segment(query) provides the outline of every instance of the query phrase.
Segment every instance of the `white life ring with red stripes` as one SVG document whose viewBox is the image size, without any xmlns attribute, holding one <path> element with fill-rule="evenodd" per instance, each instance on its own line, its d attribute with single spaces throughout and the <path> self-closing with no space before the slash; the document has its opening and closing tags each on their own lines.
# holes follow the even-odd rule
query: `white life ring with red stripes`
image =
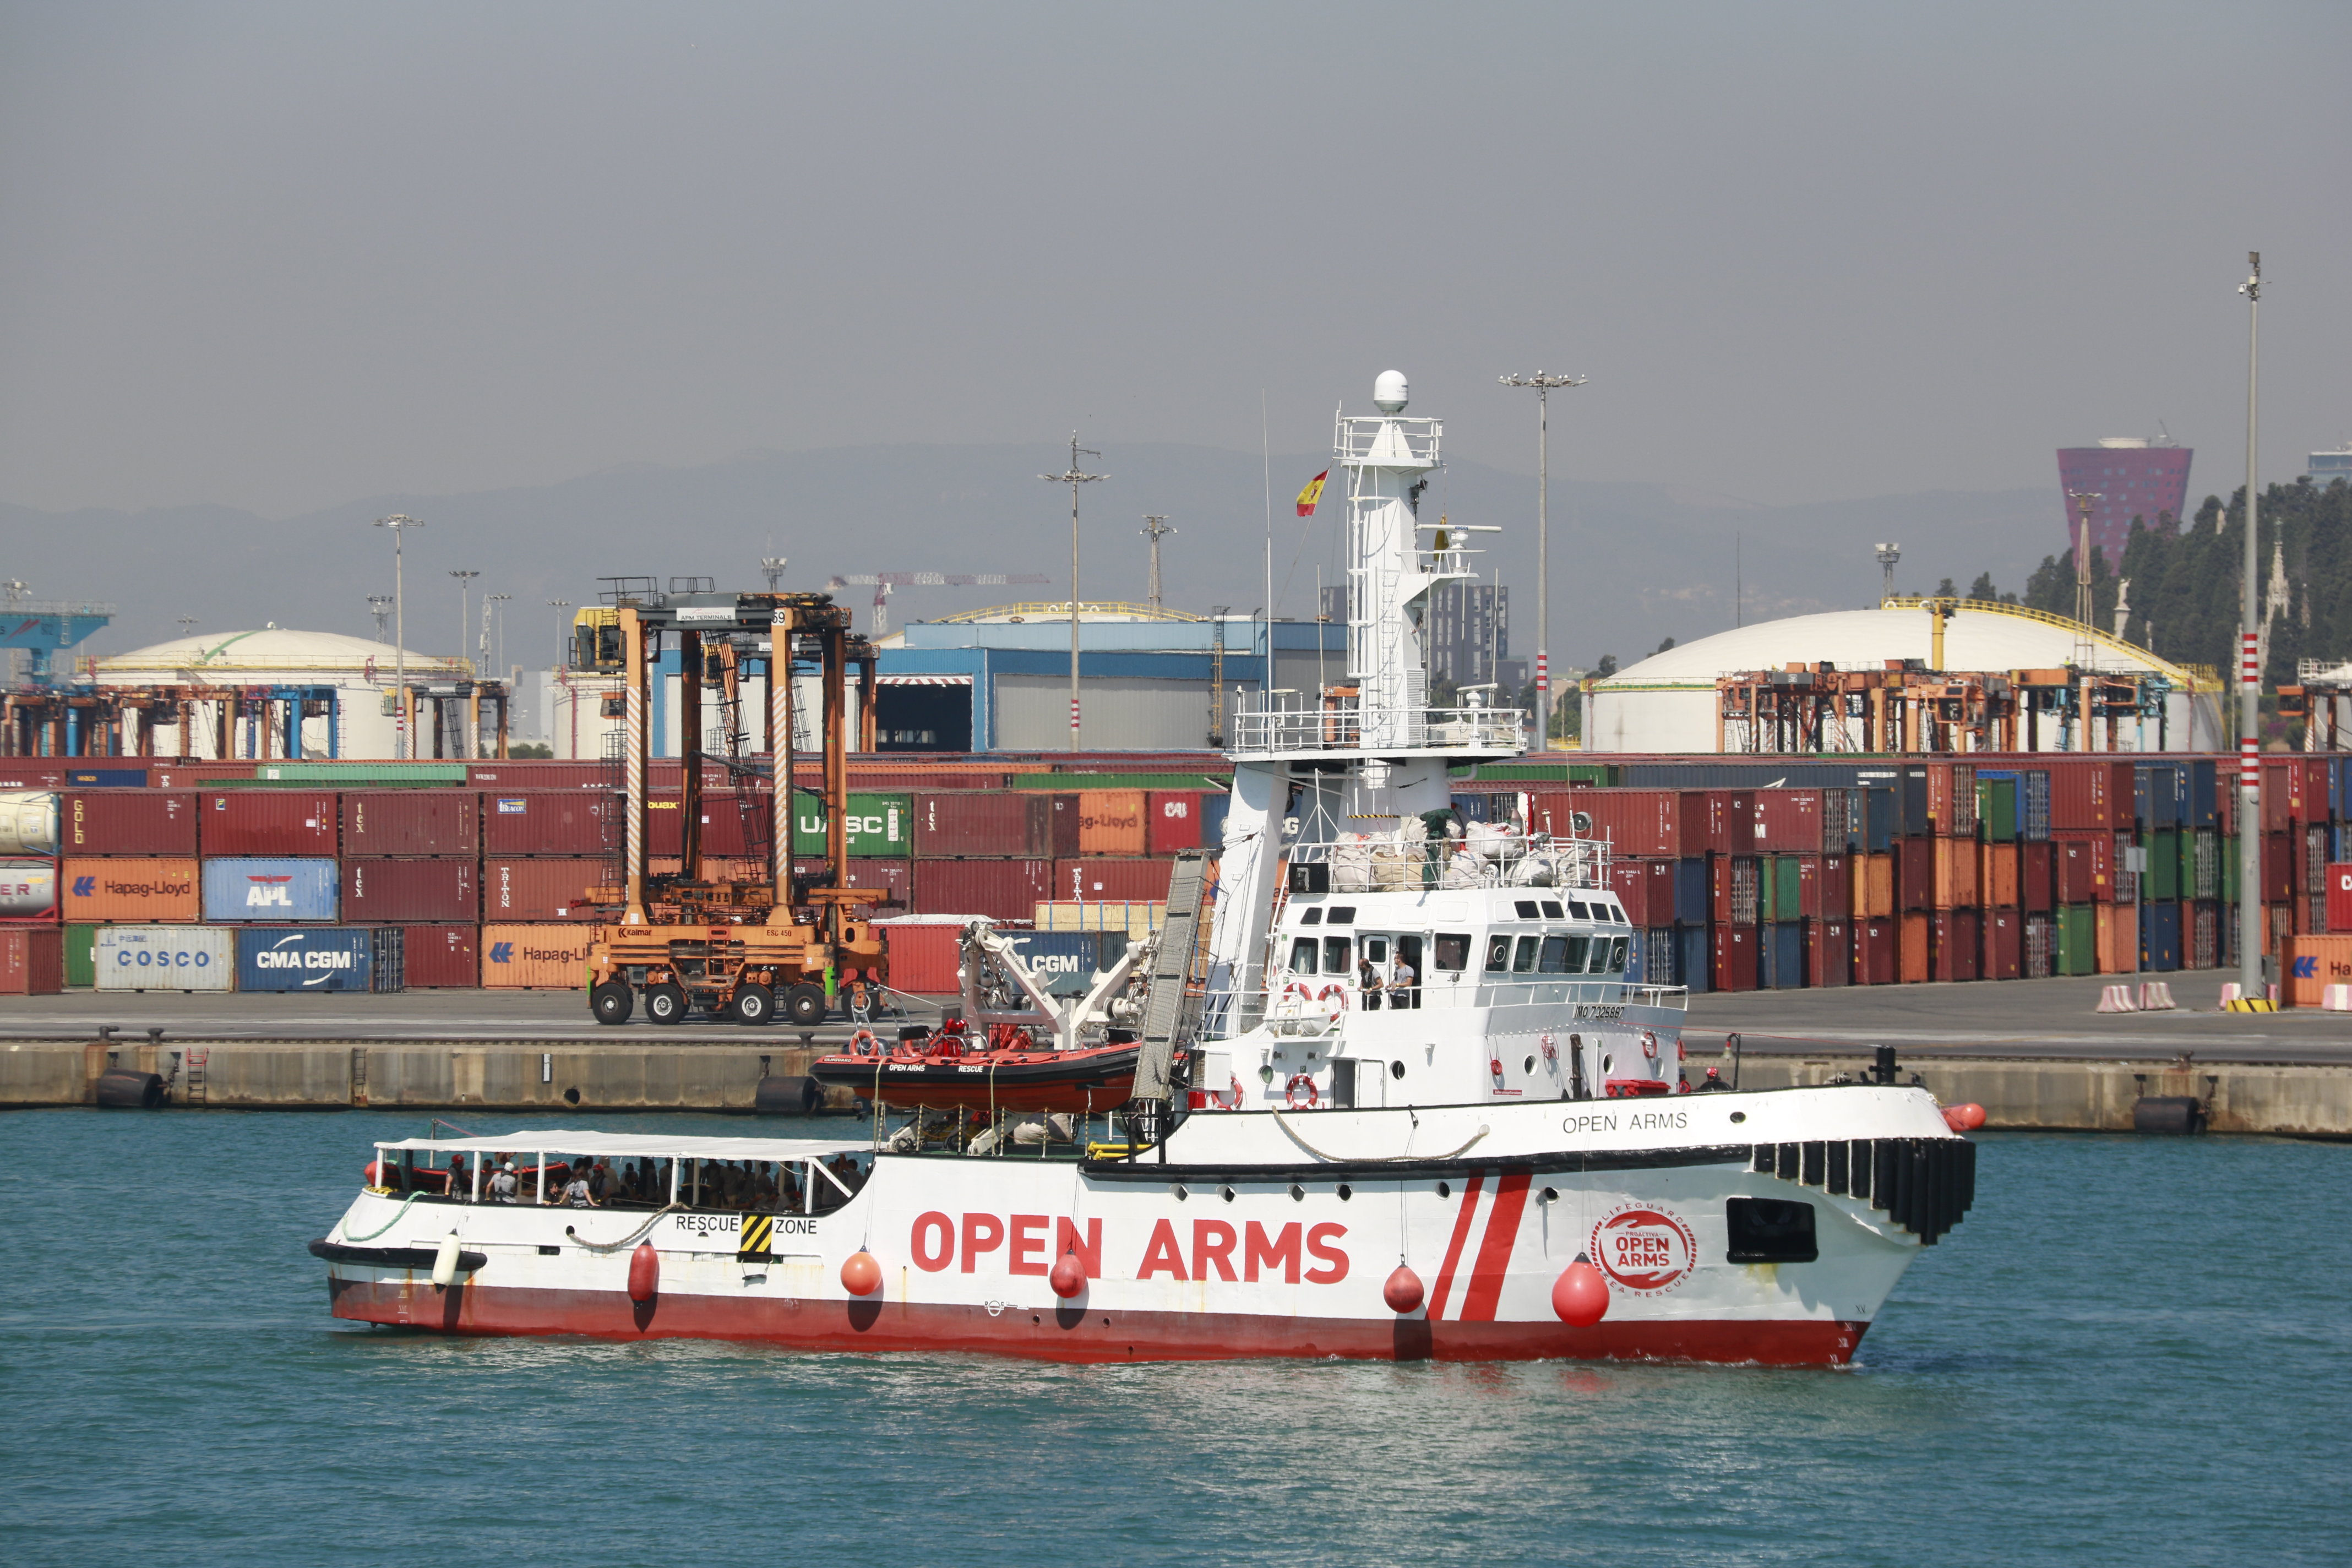
<svg viewBox="0 0 2352 1568">
<path fill-rule="evenodd" d="M 1284 987 L 1276 1002 L 1276 1011 L 1280 1016 L 1296 1016 L 1311 1009 L 1314 1000 L 1314 993 L 1303 982 L 1292 981 Z"/>
<path fill-rule="evenodd" d="M 1329 1022 L 1337 1023 L 1345 1010 L 1347 1003 L 1347 990 L 1338 983 L 1328 983 L 1316 994 L 1315 1001 L 1319 1005 L 1325 1005 L 1323 1009 Z"/>
<path fill-rule="evenodd" d="M 1557 1064 L 1558 1055 L 1553 1035 L 1547 1033 L 1539 1037 L 1540 1050 L 1543 1059 L 1549 1064 Z"/>
<path fill-rule="evenodd" d="M 1319 1098 L 1314 1079 L 1307 1074 L 1303 1072 L 1293 1075 L 1287 1081 L 1285 1091 L 1286 1102 L 1290 1109 L 1315 1109 L 1318 1103 Z M 1299 1094 L 1304 1089 L 1303 1104 Z"/>
<path fill-rule="evenodd" d="M 1212 1100 L 1223 1109 L 1237 1110 L 1241 1108 L 1244 1095 L 1243 1088 L 1236 1075 L 1230 1078 L 1229 1102 L 1226 1097 L 1212 1095 Z"/>
<path fill-rule="evenodd" d="M 1644 1058 L 1654 1061 L 1658 1058 L 1659 1050 L 1657 1038 L 1654 1031 L 1644 1029 L 1640 1037 Z"/>
<path fill-rule="evenodd" d="M 853 1033 L 848 1041 L 848 1051 L 855 1056 L 874 1057 L 882 1055 L 882 1047 L 878 1037 L 869 1028 L 860 1027 Z"/>
</svg>

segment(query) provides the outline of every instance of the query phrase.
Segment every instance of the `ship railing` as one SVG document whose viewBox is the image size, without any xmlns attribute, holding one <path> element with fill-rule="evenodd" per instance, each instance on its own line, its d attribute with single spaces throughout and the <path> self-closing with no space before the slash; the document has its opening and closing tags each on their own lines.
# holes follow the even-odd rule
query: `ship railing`
<svg viewBox="0 0 2352 1568">
<path fill-rule="evenodd" d="M 1499 976 L 1466 971 L 1456 975 L 1424 976 L 1416 989 L 1415 1011 L 1449 1012 L 1458 1008 L 1483 1008 L 1498 1020 L 1556 1017 L 1563 1010 L 1579 1021 L 1621 1023 L 1631 1007 L 1687 1012 L 1687 987 L 1627 983 L 1598 975 L 1583 978 L 1556 974 Z M 1244 992 L 1223 986 L 1205 992 L 1197 1039 L 1205 1044 L 1234 1039 L 1260 1026 L 1279 1037 L 1317 1037 L 1339 1027 L 1349 1014 L 1363 1011 L 1362 991 L 1353 976 L 1301 976 L 1278 968 L 1266 993 Z M 1509 1027 L 1529 1026 L 1516 1021 Z"/>
<path fill-rule="evenodd" d="M 1450 708 L 1416 707 L 1366 709 L 1354 698 L 1332 697 L 1318 700 L 1304 693 L 1276 692 L 1258 698 L 1244 698 L 1235 714 L 1232 752 L 1238 753 L 1276 753 L 1369 749 L 1520 751 L 1526 746 L 1526 715 L 1523 710 L 1472 706 Z"/>
<path fill-rule="evenodd" d="M 1391 464 L 1434 467 L 1441 463 L 1442 420 L 1433 417 L 1410 418 L 1387 416 L 1347 416 L 1339 417 L 1335 428 L 1335 456 L 1341 464 L 1378 466 Z"/>
<path fill-rule="evenodd" d="M 1359 893 L 1481 888 L 1517 888 L 1607 890 L 1611 881 L 1612 846 L 1606 841 L 1506 831 L 1463 837 L 1403 841 L 1370 834 L 1361 842 L 1293 842 L 1284 852 L 1292 868 L 1328 866 L 1328 891 Z"/>
</svg>

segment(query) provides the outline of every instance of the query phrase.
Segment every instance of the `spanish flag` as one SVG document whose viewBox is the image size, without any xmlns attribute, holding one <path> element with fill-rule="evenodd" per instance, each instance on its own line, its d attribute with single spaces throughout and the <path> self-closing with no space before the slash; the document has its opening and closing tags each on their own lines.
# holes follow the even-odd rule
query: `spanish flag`
<svg viewBox="0 0 2352 1568">
<path fill-rule="evenodd" d="M 1328 468 L 1307 483 L 1297 497 L 1297 515 L 1303 518 L 1314 515 L 1329 472 Z"/>
</svg>

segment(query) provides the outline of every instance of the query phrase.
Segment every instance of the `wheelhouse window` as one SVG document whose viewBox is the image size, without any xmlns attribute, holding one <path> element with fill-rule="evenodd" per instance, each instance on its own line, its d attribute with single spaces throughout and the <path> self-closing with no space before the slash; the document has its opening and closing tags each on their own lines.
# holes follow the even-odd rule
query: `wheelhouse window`
<svg viewBox="0 0 2352 1568">
<path fill-rule="evenodd" d="M 1580 920 L 1594 918 L 1593 911 L 1585 902 L 1570 900 L 1568 905 L 1568 912 L 1573 918 Z"/>
<path fill-rule="evenodd" d="M 1608 951 L 1605 967 L 1606 972 L 1622 972 L 1625 967 L 1629 952 L 1629 938 L 1618 937 L 1607 941 Z M 1596 938 L 1595 948 L 1597 952 L 1603 943 Z M 1596 962 L 1595 972 L 1601 972 L 1604 966 Z"/>
<path fill-rule="evenodd" d="M 1332 906 L 1328 910 L 1327 923 L 1330 925 L 1345 925 L 1353 923 L 1357 911 L 1355 906 Z"/>
<path fill-rule="evenodd" d="M 1507 973 L 1512 944 L 1511 937 L 1501 935 L 1489 938 L 1485 969 L 1489 974 Z"/>
<path fill-rule="evenodd" d="M 1535 973 L 1542 938 L 1531 935 L 1517 938 L 1517 945 L 1512 967 L 1515 973 Z"/>
<path fill-rule="evenodd" d="M 1332 974 L 1343 975 L 1349 973 L 1350 967 L 1350 938 L 1338 936 L 1327 936 L 1323 941 L 1324 972 Z"/>
<path fill-rule="evenodd" d="M 1462 973 L 1467 968 L 1471 939 L 1467 934 L 1440 933 L 1434 937 L 1433 965 L 1438 972 Z"/>
<path fill-rule="evenodd" d="M 1530 900 L 1519 900 L 1515 901 L 1515 910 L 1518 918 L 1531 920 L 1541 918 L 1538 901 Z"/>
<path fill-rule="evenodd" d="M 1317 939 L 1312 937 L 1300 937 L 1294 942 L 1289 966 L 1294 973 L 1311 974 L 1317 973 L 1319 944 Z"/>
<path fill-rule="evenodd" d="M 1561 903 L 1558 900 L 1545 900 L 1540 904 L 1543 916 L 1548 919 L 1557 920 L 1565 918 Z M 1578 911 L 1580 918 L 1582 912 L 1580 908 Z"/>
<path fill-rule="evenodd" d="M 1360 937 L 1361 955 L 1364 960 L 1376 965 L 1384 964 L 1388 959 L 1389 940 L 1385 937 L 1361 933 Z"/>
<path fill-rule="evenodd" d="M 1307 908 L 1302 913 L 1299 923 L 1303 926 L 1316 926 L 1323 922 L 1323 910 L 1318 906 Z"/>
<path fill-rule="evenodd" d="M 1539 963 L 1539 972 L 1547 973 L 1564 973 L 1571 971 L 1567 955 L 1570 939 L 1564 936 L 1552 936 L 1544 939 Z"/>
</svg>

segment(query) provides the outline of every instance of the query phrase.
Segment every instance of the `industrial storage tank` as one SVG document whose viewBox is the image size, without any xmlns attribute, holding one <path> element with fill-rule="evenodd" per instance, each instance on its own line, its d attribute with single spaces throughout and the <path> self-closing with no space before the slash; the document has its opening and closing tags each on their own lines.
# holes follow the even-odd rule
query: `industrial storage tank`
<svg viewBox="0 0 2352 1568">
<path fill-rule="evenodd" d="M 271 626 L 252 630 L 198 634 L 93 660 L 91 678 L 100 686 L 167 686 L 216 688 L 226 696 L 243 689 L 323 689 L 333 693 L 333 714 L 316 713 L 301 721 L 300 755 L 375 761 L 396 756 L 393 700 L 404 656 L 394 646 L 367 638 Z M 222 744 L 218 703 L 192 703 L 187 722 L 163 724 L 151 751 L 159 755 L 242 757 L 287 754 L 282 737 L 265 738 L 252 731 L 257 718 L 248 712 Z M 406 651 L 404 670 L 411 685 L 442 688 L 474 676 L 469 663 Z M 420 707 L 421 744 L 411 755 L 431 755 L 431 723 Z"/>
<path fill-rule="evenodd" d="M 1943 616 L 1917 601 L 1891 601 L 1883 607 L 1811 615 L 1754 624 L 1675 646 L 1590 685 L 1582 748 L 1612 753 L 1711 753 L 1718 751 L 1718 682 L 1721 677 L 1826 663 L 1842 671 L 1883 671 L 1888 661 L 1916 660 L 1923 669 L 2007 675 L 2024 669 L 2052 670 L 2080 663 L 2087 651 L 2090 669 L 2127 678 L 2158 676 L 2171 683 L 2160 720 L 2125 724 L 2116 741 L 2120 751 L 2213 751 L 2224 748 L 2218 683 L 2209 671 L 2193 671 L 2093 627 L 2023 607 L 1960 600 Z M 2054 724 L 2040 728 L 2041 749 L 2058 749 Z"/>
</svg>

